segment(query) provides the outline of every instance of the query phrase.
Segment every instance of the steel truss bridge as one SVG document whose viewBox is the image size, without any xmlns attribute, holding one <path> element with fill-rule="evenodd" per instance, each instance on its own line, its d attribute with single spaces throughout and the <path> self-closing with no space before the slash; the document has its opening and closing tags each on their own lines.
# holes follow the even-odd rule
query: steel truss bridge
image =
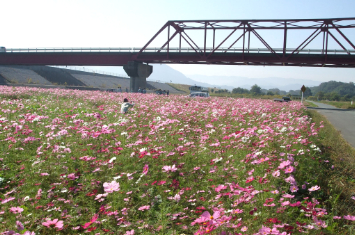
<svg viewBox="0 0 355 235">
<path fill-rule="evenodd" d="M 107 66 L 120 66 L 127 65 L 129 61 L 150 64 L 154 63 L 199 64 L 246 65 L 281 66 L 337 67 L 355 67 L 355 47 L 349 36 L 355 37 L 355 18 L 333 18 L 331 19 L 299 19 L 277 20 L 204 20 L 168 21 L 143 47 L 137 48 L 29 48 L 23 49 L 7 48 L 5 53 L 0 51 L 0 65 L 84 65 Z M 277 39 L 273 38 L 282 44 L 282 47 L 276 48 L 270 46 L 275 41 L 268 41 L 260 35 L 267 31 L 272 32 L 278 31 L 281 36 Z M 288 39 L 296 40 L 295 36 L 289 36 L 295 31 L 299 32 L 300 42 L 293 48 L 288 47 Z M 250 44 L 256 41 L 261 47 L 256 48 Z M 328 48 L 331 43 L 338 48 Z M 312 49 L 308 48 L 310 44 L 317 47 Z M 200 37 L 196 38 L 197 33 Z"/>
</svg>

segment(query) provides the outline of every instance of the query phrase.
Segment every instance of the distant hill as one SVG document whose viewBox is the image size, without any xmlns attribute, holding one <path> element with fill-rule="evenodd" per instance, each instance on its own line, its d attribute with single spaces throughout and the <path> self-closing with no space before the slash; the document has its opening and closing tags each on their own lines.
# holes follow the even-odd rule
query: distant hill
<svg viewBox="0 0 355 235">
<path fill-rule="evenodd" d="M 190 78 L 189 78 L 182 73 L 172 68 L 167 65 L 155 65 L 154 63 L 153 68 L 153 72 L 147 79 L 147 81 L 158 81 L 167 83 L 182 84 L 191 85 L 195 85 L 207 87 L 218 87 L 216 86 L 226 89 L 233 89 L 233 87 L 226 85 L 218 85 L 212 82 L 209 83 L 205 82 L 197 81 Z"/>
<path fill-rule="evenodd" d="M 355 85 L 353 82 L 347 83 L 334 81 L 330 81 L 328 82 L 324 82 L 320 84 L 321 85 L 315 87 L 311 87 L 312 94 L 314 95 L 321 91 L 325 93 L 330 93 L 334 92 L 342 96 L 349 95 L 347 96 L 354 97 L 355 95 Z"/>
</svg>

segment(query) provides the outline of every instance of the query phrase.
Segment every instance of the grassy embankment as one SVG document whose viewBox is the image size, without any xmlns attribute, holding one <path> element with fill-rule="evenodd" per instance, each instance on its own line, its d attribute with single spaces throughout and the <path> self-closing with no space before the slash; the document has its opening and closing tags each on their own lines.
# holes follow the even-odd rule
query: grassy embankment
<svg viewBox="0 0 355 235">
<path fill-rule="evenodd" d="M 189 89 L 190 85 L 177 84 L 173 83 L 166 83 L 177 90 L 182 92 L 186 92 L 188 94 L 190 93 Z"/>
<path fill-rule="evenodd" d="M 334 128 L 326 118 L 314 110 L 307 110 L 307 114 L 312 118 L 313 122 L 318 123 L 323 121 L 324 126 L 319 133 L 319 143 L 316 144 L 321 147 L 324 157 L 332 160 L 330 163 L 335 167 L 331 170 L 327 169 L 324 164 L 320 163 L 318 169 L 313 173 L 318 174 L 318 182 L 321 186 L 327 195 L 328 199 L 323 202 L 331 208 L 331 212 L 335 214 L 354 214 L 355 212 L 355 153 L 355 149 L 353 148 L 344 140 L 339 131 Z M 343 225 L 344 230 L 342 234 L 354 234 L 355 228 L 351 225 Z M 338 232 L 336 228 L 329 227 L 328 230 L 334 232 Z"/>
</svg>

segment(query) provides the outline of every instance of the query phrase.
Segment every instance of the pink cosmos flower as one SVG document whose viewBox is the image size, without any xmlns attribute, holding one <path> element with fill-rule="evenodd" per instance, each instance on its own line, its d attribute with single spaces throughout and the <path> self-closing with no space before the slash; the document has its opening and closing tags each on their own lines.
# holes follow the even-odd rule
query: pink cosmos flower
<svg viewBox="0 0 355 235">
<path fill-rule="evenodd" d="M 75 174 L 73 173 L 70 174 L 69 173 L 67 177 L 72 180 L 74 180 L 79 177 L 75 176 Z"/>
<path fill-rule="evenodd" d="M 150 208 L 150 206 L 148 205 L 144 206 L 143 206 L 138 209 L 138 210 L 142 211 L 151 209 Z"/>
<path fill-rule="evenodd" d="M 193 222 L 191 224 L 192 226 L 196 224 L 197 223 L 204 223 L 208 221 L 209 221 L 213 224 L 219 223 L 216 220 L 220 217 L 220 213 L 219 211 L 215 211 L 213 215 L 211 217 L 211 214 L 207 211 L 206 211 L 202 213 L 201 217 L 197 219 Z"/>
<path fill-rule="evenodd" d="M 327 226 L 325 222 L 326 221 L 323 221 L 319 219 L 315 216 L 313 216 L 313 219 L 315 223 L 318 227 L 321 227 L 326 228 Z"/>
<path fill-rule="evenodd" d="M 317 186 L 314 186 L 308 189 L 310 192 L 319 190 L 320 188 L 320 187 L 316 185 Z"/>
<path fill-rule="evenodd" d="M 280 172 L 278 169 L 277 171 L 275 171 L 271 174 L 275 177 L 279 177 L 280 176 Z"/>
<path fill-rule="evenodd" d="M 109 183 L 106 182 L 103 184 L 104 190 L 106 193 L 111 193 L 115 191 L 119 191 L 120 190 L 120 186 L 118 182 L 114 181 L 113 181 Z"/>
<path fill-rule="evenodd" d="M 134 229 L 130 230 L 132 231 L 126 231 L 125 235 L 134 235 L 135 233 Z"/>
<path fill-rule="evenodd" d="M 167 172 L 167 173 L 171 171 L 171 172 L 175 172 L 177 169 L 175 166 L 175 165 L 171 166 L 165 166 L 161 169 L 163 169 L 163 172 Z"/>
<path fill-rule="evenodd" d="M 333 216 L 333 219 L 341 219 L 341 217 L 339 216 Z"/>
<path fill-rule="evenodd" d="M 42 191 L 42 189 L 39 189 L 37 193 L 36 198 L 39 197 L 41 197 Z"/>
<path fill-rule="evenodd" d="M 17 230 L 22 231 L 24 228 L 23 224 L 19 221 L 16 221 Z"/>
<path fill-rule="evenodd" d="M 94 200 L 98 200 L 107 196 L 109 194 L 107 193 L 103 194 L 97 194 Z"/>
<path fill-rule="evenodd" d="M 259 231 L 260 234 L 270 234 L 272 230 L 270 228 L 263 226 L 262 227 Z"/>
<path fill-rule="evenodd" d="M 242 231 L 244 232 L 248 230 L 248 227 L 244 226 L 241 228 L 241 232 Z"/>
<path fill-rule="evenodd" d="M 278 194 L 280 192 L 278 190 L 274 190 L 270 192 L 273 194 Z"/>
<path fill-rule="evenodd" d="M 349 215 L 343 216 L 343 218 L 347 220 L 355 221 L 355 216 Z"/>
<path fill-rule="evenodd" d="M 15 197 L 10 197 L 1 201 L 1 204 L 4 204 L 15 199 Z"/>
<path fill-rule="evenodd" d="M 285 173 L 290 173 L 294 172 L 294 167 L 292 166 L 290 166 L 285 169 Z"/>
<path fill-rule="evenodd" d="M 182 197 L 178 194 L 177 194 L 173 197 L 168 197 L 168 199 L 173 200 L 179 202 L 181 198 Z"/>
<path fill-rule="evenodd" d="M 243 213 L 243 210 L 239 209 L 236 209 L 233 213 L 237 214 L 242 213 Z"/>
<path fill-rule="evenodd" d="M 35 235 L 35 232 L 26 231 L 23 235 Z"/>
<path fill-rule="evenodd" d="M 11 212 L 15 214 L 20 213 L 18 214 L 22 213 L 22 212 L 24 209 L 20 207 L 12 207 L 10 208 L 10 212 Z"/>
<path fill-rule="evenodd" d="M 218 186 L 214 189 L 216 190 L 214 191 L 219 192 L 224 189 L 227 189 L 227 186 L 221 185 Z"/>
<path fill-rule="evenodd" d="M 296 185 L 293 185 L 290 187 L 290 191 L 293 192 L 297 192 L 299 189 Z"/>
<path fill-rule="evenodd" d="M 52 220 L 47 220 L 47 221 L 42 223 L 42 225 L 49 228 L 54 228 L 52 227 L 59 229 L 57 230 L 62 230 L 63 228 L 63 221 L 60 220 L 59 222 L 58 219 L 53 219 L 55 220 L 50 221 Z"/>
<path fill-rule="evenodd" d="M 143 167 L 143 172 L 142 173 L 146 175 L 148 172 L 149 168 L 148 164 L 145 164 L 144 169 Z"/>
<path fill-rule="evenodd" d="M 279 167 L 277 168 L 282 169 L 290 165 L 291 163 L 288 159 L 287 161 L 283 161 L 279 166 Z"/>
</svg>

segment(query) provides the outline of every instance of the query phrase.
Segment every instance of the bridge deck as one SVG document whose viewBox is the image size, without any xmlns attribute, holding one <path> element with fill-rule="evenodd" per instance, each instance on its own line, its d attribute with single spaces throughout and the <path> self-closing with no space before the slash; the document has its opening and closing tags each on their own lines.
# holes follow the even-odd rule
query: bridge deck
<svg viewBox="0 0 355 235">
<path fill-rule="evenodd" d="M 139 54 L 136 52 L 21 52 L 11 53 L 8 52 L 4 53 L 0 53 L 0 65 L 77 65 L 100 66 L 123 66 L 129 61 L 137 61 L 151 64 L 156 63 L 194 64 L 213 64 L 236 65 L 264 65 L 287 66 L 300 66 L 323 67 L 355 67 L 355 55 L 349 54 L 329 54 L 312 53 L 308 54 L 304 53 L 295 54 L 285 53 L 244 53 L 236 52 L 232 53 L 216 52 L 209 54 L 205 54 L 193 52 L 143 52 Z"/>
</svg>

